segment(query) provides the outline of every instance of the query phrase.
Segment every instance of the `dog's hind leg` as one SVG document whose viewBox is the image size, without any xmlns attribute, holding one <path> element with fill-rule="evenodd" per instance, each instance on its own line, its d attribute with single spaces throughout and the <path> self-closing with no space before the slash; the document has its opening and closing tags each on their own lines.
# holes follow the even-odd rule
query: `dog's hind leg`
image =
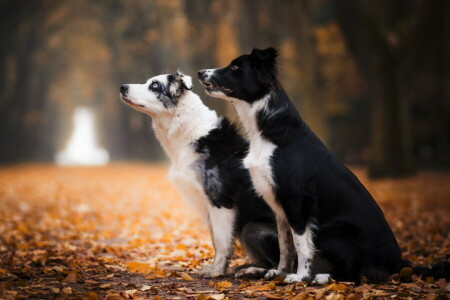
<svg viewBox="0 0 450 300">
<path fill-rule="evenodd" d="M 212 236 L 212 240 L 215 252 L 214 261 L 212 265 L 205 266 L 199 273 L 200 277 L 212 278 L 225 275 L 229 257 L 231 253 L 233 234 L 234 228 L 233 228 L 236 215 L 235 209 L 219 208 L 211 206 L 208 210 L 210 229 Z"/>
<path fill-rule="evenodd" d="M 240 236 L 240 240 L 246 255 L 250 257 L 251 261 L 251 264 L 240 266 L 235 270 L 235 278 L 261 278 L 266 274 L 268 270 L 277 266 L 278 264 L 280 254 L 279 253 L 278 238 L 276 224 L 267 222 L 250 222 L 245 225 L 242 230 Z"/>
<path fill-rule="evenodd" d="M 290 273 L 293 271 L 296 260 L 295 259 L 295 253 L 296 253 L 293 242 L 293 239 L 289 224 L 286 218 L 277 216 L 277 224 L 278 240 L 280 252 L 280 260 L 277 269 L 272 269 L 267 272 L 265 276 L 266 279 L 271 279 L 275 277 L 286 273 Z"/>
</svg>

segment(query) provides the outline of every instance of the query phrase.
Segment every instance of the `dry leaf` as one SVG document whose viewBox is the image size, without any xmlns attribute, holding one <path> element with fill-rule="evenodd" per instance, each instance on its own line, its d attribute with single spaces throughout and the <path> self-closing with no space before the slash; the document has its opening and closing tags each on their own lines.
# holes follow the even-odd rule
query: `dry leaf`
<svg viewBox="0 0 450 300">
<path fill-rule="evenodd" d="M 97 281 L 87 279 L 87 280 L 84 281 L 85 283 L 95 285 L 100 283 Z"/>
<path fill-rule="evenodd" d="M 276 286 L 274 282 L 270 282 L 267 286 L 272 290 L 276 290 Z"/>
<path fill-rule="evenodd" d="M 147 285 L 143 285 L 140 289 L 142 291 L 146 291 L 151 289 L 152 287 Z"/>
<path fill-rule="evenodd" d="M 208 298 L 209 299 L 217 300 L 221 300 L 225 298 L 225 294 L 211 294 L 213 295 L 209 295 Z"/>
<path fill-rule="evenodd" d="M 284 297 L 282 296 L 273 295 L 266 292 L 263 292 L 262 295 L 263 296 L 267 299 L 284 299 Z"/>
<path fill-rule="evenodd" d="M 227 281 L 222 281 L 218 282 L 215 286 L 218 288 L 224 289 L 232 287 L 234 285 L 231 282 Z"/>
<path fill-rule="evenodd" d="M 77 281 L 77 276 L 75 271 L 71 271 L 67 276 L 62 282 L 65 283 L 76 283 Z"/>
<path fill-rule="evenodd" d="M 194 281 L 194 280 L 191 276 L 186 273 L 181 273 L 181 277 L 183 280 L 190 281 Z"/>
<path fill-rule="evenodd" d="M 89 292 L 87 295 L 87 300 L 98 300 L 99 298 L 98 294 L 95 292 Z"/>
</svg>

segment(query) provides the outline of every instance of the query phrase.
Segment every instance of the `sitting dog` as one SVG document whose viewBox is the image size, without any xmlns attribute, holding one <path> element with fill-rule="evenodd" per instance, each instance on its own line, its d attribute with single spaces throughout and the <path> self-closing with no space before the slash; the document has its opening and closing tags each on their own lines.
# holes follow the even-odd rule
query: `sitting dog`
<svg viewBox="0 0 450 300">
<path fill-rule="evenodd" d="M 242 165 L 242 161 L 248 151 L 249 145 L 238 132 L 236 128 L 228 119 L 217 116 L 216 112 L 207 108 L 196 94 L 191 91 L 193 86 L 191 77 L 178 73 L 161 75 L 150 78 L 145 84 L 123 84 L 120 89 L 122 100 L 131 107 L 150 116 L 155 134 L 171 161 L 169 178 L 187 202 L 197 210 L 209 227 L 215 251 L 214 263 L 200 270 L 201 277 L 217 277 L 225 274 L 232 247 L 232 237 L 238 237 L 246 252 L 252 260 L 253 264 L 249 269 L 270 268 L 278 264 L 279 256 L 275 219 L 271 210 L 253 189 L 249 173 Z M 244 274 L 246 267 L 239 271 Z"/>
<path fill-rule="evenodd" d="M 262 50 L 254 49 L 251 54 L 241 56 L 235 59 L 225 68 L 200 70 L 198 74 L 201 82 L 206 86 L 206 90 L 211 96 L 231 101 L 234 105 L 241 121 L 246 129 L 250 143 L 250 150 L 244 160 L 245 167 L 249 170 L 254 187 L 275 213 L 279 237 L 280 257 L 278 268 L 267 272 L 266 278 L 272 278 L 280 274 L 292 272 L 294 260 L 293 256 L 297 256 L 298 264 L 296 273 L 287 275 L 284 282 L 295 282 L 311 280 L 321 283 L 328 281 L 329 277 L 339 280 L 360 282 L 361 277 L 365 276 L 372 281 L 384 281 L 391 274 L 399 271 L 403 263 L 399 246 L 380 208 L 356 176 L 336 159 L 303 121 L 277 79 L 276 64 L 277 51 L 272 48 Z"/>
</svg>

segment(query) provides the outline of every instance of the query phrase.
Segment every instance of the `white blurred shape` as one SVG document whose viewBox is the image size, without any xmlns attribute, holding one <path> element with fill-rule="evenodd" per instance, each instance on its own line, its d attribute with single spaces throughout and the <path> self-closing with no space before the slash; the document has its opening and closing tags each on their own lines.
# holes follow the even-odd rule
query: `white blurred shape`
<svg viewBox="0 0 450 300">
<path fill-rule="evenodd" d="M 56 163 L 62 165 L 102 165 L 109 162 L 109 155 L 108 151 L 97 146 L 94 123 L 94 116 L 91 110 L 84 107 L 78 107 L 75 111 L 73 119 L 73 130 L 69 140 L 64 150 L 57 153 L 55 157 Z"/>
</svg>

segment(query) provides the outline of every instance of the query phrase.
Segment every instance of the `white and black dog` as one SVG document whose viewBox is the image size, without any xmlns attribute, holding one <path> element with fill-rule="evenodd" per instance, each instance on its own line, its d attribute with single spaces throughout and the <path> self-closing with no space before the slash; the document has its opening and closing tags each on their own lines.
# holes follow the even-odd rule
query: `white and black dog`
<svg viewBox="0 0 450 300">
<path fill-rule="evenodd" d="M 278 268 L 267 272 L 266 279 L 284 273 L 292 273 L 293 263 L 293 255 L 297 254 L 298 264 L 296 273 L 290 274 L 286 277 L 285 282 L 295 282 L 309 280 L 325 283 L 331 274 L 332 279 L 359 282 L 363 275 L 372 281 L 383 281 L 391 274 L 399 271 L 404 263 L 396 240 L 381 210 L 369 193 L 352 172 L 339 162 L 308 127 L 298 113 L 277 79 L 276 64 L 277 51 L 272 48 L 262 50 L 254 49 L 251 54 L 241 56 L 235 59 L 225 68 L 200 70 L 198 74 L 200 80 L 206 87 L 207 93 L 214 97 L 232 101 L 248 134 L 250 149 L 244 160 L 245 167 L 249 170 L 254 187 L 275 213 L 279 237 L 280 257 Z M 319 259 L 330 263 L 316 269 L 315 263 Z"/>
<path fill-rule="evenodd" d="M 151 78 L 144 84 L 123 84 L 120 89 L 122 100 L 131 107 L 150 116 L 155 134 L 171 161 L 169 177 L 186 201 L 197 210 L 209 227 L 215 251 L 214 263 L 202 269 L 199 274 L 204 277 L 217 277 L 225 274 L 229 257 L 231 253 L 233 237 L 239 237 L 246 252 L 252 259 L 253 266 L 241 270 L 264 268 L 270 268 L 277 265 L 279 256 L 275 218 L 271 210 L 261 198 L 253 190 L 249 173 L 242 165 L 242 160 L 248 151 L 249 144 L 238 132 L 234 124 L 230 123 L 228 119 L 221 117 L 204 105 L 198 95 L 192 92 L 192 78 L 179 72 L 172 74 L 159 75 Z"/>
</svg>

